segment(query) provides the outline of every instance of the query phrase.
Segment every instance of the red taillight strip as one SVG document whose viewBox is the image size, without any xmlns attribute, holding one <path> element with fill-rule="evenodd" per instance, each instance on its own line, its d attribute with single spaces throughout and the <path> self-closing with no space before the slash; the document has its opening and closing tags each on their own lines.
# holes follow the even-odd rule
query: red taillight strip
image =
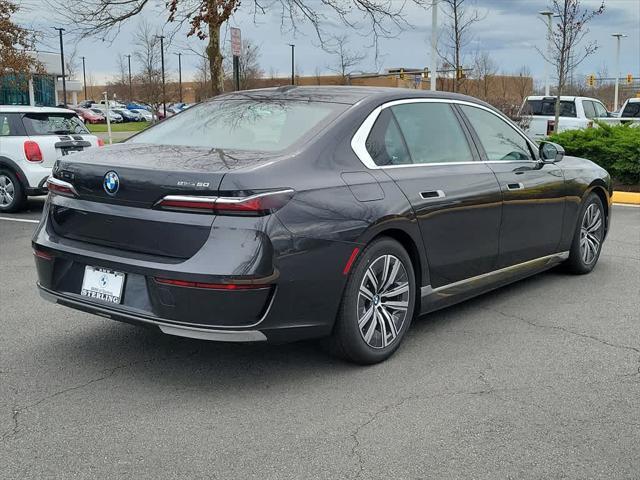
<svg viewBox="0 0 640 480">
<path fill-rule="evenodd" d="M 49 261 L 53 259 L 53 255 L 52 255 L 41 250 L 35 249 L 33 251 L 34 256 Z"/>
<path fill-rule="evenodd" d="M 78 194 L 75 188 L 71 183 L 64 181 L 60 180 L 50 176 L 47 180 L 46 184 L 48 191 L 54 193 L 59 194 L 65 196 L 77 196 Z"/>
<path fill-rule="evenodd" d="M 352 252 L 345 266 L 343 271 L 343 275 L 347 275 L 349 272 L 360 250 L 360 248 L 359 247 L 355 247 Z"/>
<path fill-rule="evenodd" d="M 220 197 L 185 195 L 169 195 L 156 202 L 155 207 L 166 209 L 186 210 L 216 213 L 232 213 L 236 212 L 253 213 L 259 214 L 265 212 L 276 210 L 285 204 L 293 196 L 294 190 L 290 189 L 285 189 L 281 190 L 261 193 L 245 197 Z"/>
<path fill-rule="evenodd" d="M 191 288 L 196 288 L 216 290 L 251 290 L 269 288 L 271 285 L 263 284 L 224 284 L 200 282 L 187 281 L 172 279 L 160 278 L 156 277 L 155 281 L 160 284 L 172 286 Z"/>
</svg>

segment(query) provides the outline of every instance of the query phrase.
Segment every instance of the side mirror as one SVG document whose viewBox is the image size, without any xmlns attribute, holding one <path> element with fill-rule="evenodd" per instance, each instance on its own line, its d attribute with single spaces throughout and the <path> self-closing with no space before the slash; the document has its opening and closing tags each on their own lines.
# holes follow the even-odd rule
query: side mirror
<svg viewBox="0 0 640 480">
<path fill-rule="evenodd" d="M 560 145 L 552 142 L 542 141 L 539 147 L 539 155 L 543 162 L 548 163 L 558 162 L 562 160 L 565 154 L 565 149 Z"/>
</svg>

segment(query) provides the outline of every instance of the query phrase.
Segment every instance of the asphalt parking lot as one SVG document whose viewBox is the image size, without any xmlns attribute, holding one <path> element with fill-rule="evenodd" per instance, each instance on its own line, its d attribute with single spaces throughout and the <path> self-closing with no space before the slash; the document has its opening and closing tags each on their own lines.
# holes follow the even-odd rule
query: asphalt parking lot
<svg viewBox="0 0 640 480">
<path fill-rule="evenodd" d="M 640 474 L 640 208 L 614 206 L 613 226 L 595 272 L 579 277 L 551 271 L 418 320 L 395 356 L 382 364 L 363 369 L 328 357 L 313 341 L 284 346 L 219 344 L 173 337 L 45 303 L 36 294 L 34 269 L 29 239 L 36 224 L 5 219 L 37 220 L 42 201 L 30 201 L 31 212 L 1 216 L 0 227 L 0 479 L 54 478 L 381 479 L 471 478 L 480 479 L 637 479 Z"/>
</svg>

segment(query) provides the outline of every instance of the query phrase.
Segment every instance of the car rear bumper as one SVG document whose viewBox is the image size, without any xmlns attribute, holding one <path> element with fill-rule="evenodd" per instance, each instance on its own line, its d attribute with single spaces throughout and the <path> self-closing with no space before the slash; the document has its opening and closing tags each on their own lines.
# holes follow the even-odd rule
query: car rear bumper
<svg viewBox="0 0 640 480">
<path fill-rule="evenodd" d="M 58 293 L 43 287 L 38 282 L 38 289 L 42 298 L 51 302 L 118 321 L 146 326 L 156 327 L 166 334 L 183 337 L 215 341 L 230 342 L 253 342 L 266 341 L 267 337 L 260 330 L 227 330 L 196 327 L 174 323 L 164 319 L 155 318 L 138 313 L 130 313 L 117 308 L 97 304 L 83 299 L 78 295 Z"/>
</svg>

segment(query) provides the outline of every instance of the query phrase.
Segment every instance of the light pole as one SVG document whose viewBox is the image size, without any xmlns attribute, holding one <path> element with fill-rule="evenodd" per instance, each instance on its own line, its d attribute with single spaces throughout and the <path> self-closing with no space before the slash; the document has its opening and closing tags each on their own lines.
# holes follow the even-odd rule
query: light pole
<svg viewBox="0 0 640 480">
<path fill-rule="evenodd" d="M 165 77 L 164 54 L 164 45 L 163 41 L 165 37 L 163 36 L 155 36 L 160 39 L 161 57 L 162 84 L 162 94 L 163 114 L 166 119 L 166 107 L 165 84 Z"/>
<path fill-rule="evenodd" d="M 129 54 L 125 56 L 128 58 L 128 71 L 129 91 L 129 102 L 133 101 L 132 90 L 132 85 L 131 66 L 131 55 Z"/>
<path fill-rule="evenodd" d="M 182 91 L 182 85 L 181 66 L 181 57 L 182 53 L 177 53 L 178 59 L 179 80 L 179 101 L 181 104 L 183 100 Z"/>
<path fill-rule="evenodd" d="M 84 96 L 84 98 L 85 102 L 87 99 L 87 93 L 86 76 L 85 61 L 85 57 L 83 56 L 80 58 L 82 59 L 83 75 Z"/>
<path fill-rule="evenodd" d="M 554 15 L 554 12 L 549 10 L 539 11 L 539 14 L 547 17 L 547 58 L 544 63 L 545 66 L 544 70 L 545 82 L 545 96 L 550 96 L 550 90 L 549 67 L 551 53 L 552 31 L 552 19 Z"/>
<path fill-rule="evenodd" d="M 66 30 L 64 28 L 52 27 L 59 32 L 60 49 L 61 59 L 62 78 L 63 94 L 63 101 L 65 108 L 67 105 L 66 85 L 65 72 L 65 65 L 63 45 L 63 36 L 62 32 Z"/>
<path fill-rule="evenodd" d="M 288 44 L 291 48 L 291 85 L 295 85 L 295 44 Z"/>
<path fill-rule="evenodd" d="M 627 36 L 621 33 L 615 33 L 611 35 L 616 38 L 616 52 L 615 75 L 614 103 L 614 111 L 618 111 L 619 101 L 619 91 L 620 61 L 620 39 Z"/>
<path fill-rule="evenodd" d="M 438 4 L 438 0 L 432 0 L 432 21 L 431 44 L 431 68 L 430 91 L 437 91 L 437 38 L 438 34 L 437 30 L 438 26 L 437 22 Z"/>
</svg>

